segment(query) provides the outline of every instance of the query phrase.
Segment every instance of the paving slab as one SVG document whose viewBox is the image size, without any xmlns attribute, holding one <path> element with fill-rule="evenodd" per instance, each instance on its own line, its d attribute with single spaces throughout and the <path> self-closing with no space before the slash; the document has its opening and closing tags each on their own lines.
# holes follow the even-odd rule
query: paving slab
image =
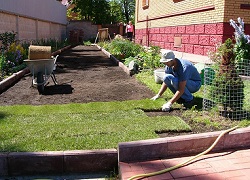
<svg viewBox="0 0 250 180">
<path fill-rule="evenodd" d="M 231 149 L 233 150 L 217 153 L 213 153 L 201 156 L 193 161 L 182 167 L 165 173 L 153 176 L 142 178 L 140 179 L 151 180 L 213 180 L 249 180 L 250 168 L 250 149 L 245 149 L 237 150 Z M 132 177 L 141 174 L 153 173 L 159 171 L 166 169 L 179 164 L 186 161 L 195 156 L 184 156 L 182 157 L 156 160 L 144 161 L 132 162 L 128 163 L 124 162 L 119 162 L 120 172 L 120 180 L 127 180 Z"/>
</svg>

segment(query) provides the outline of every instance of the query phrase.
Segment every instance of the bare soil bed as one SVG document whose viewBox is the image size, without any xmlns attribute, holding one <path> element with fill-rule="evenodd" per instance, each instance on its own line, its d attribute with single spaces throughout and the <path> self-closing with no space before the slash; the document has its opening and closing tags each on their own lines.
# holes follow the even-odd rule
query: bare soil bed
<svg viewBox="0 0 250 180">
<path fill-rule="evenodd" d="M 154 95 L 145 85 L 138 82 L 135 78 L 128 75 L 118 66 L 111 60 L 100 50 L 95 46 L 77 46 L 60 54 L 57 60 L 57 67 L 55 73 L 58 84 L 56 86 L 50 77 L 49 84 L 45 88 L 43 95 L 40 95 L 35 87 L 32 87 L 32 77 L 30 73 L 26 75 L 18 82 L 0 95 L 0 105 L 7 105 L 28 104 L 32 105 L 55 104 L 78 103 L 115 101 L 134 100 L 148 98 Z"/>
<path fill-rule="evenodd" d="M 11 87 L 4 92 L 0 94 L 0 106 L 11 105 L 33 105 L 56 104 L 79 103 L 116 101 L 135 100 L 143 99 L 153 97 L 154 93 L 144 85 L 136 80 L 132 75 L 132 77 L 125 73 L 123 69 L 118 66 L 97 47 L 95 46 L 77 46 L 60 54 L 57 60 L 57 67 L 55 73 L 58 83 L 58 85 L 54 85 L 53 81 L 50 79 L 48 84 L 44 90 L 44 94 L 39 94 L 37 89 L 31 86 L 32 84 L 32 78 L 31 74 L 27 74 Z M 194 123 L 189 119 L 182 117 L 183 109 L 175 110 L 169 112 L 161 112 L 160 110 L 156 112 L 146 112 L 147 116 L 170 115 L 175 115 L 183 118 L 192 128 L 192 132 L 158 132 L 161 137 L 183 134 L 198 133 L 203 132 L 214 131 L 214 129 L 208 128 L 203 124 Z"/>
</svg>

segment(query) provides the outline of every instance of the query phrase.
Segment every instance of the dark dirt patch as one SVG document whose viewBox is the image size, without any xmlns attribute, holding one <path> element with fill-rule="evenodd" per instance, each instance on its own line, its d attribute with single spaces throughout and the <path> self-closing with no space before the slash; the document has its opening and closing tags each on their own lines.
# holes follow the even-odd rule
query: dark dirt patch
<svg viewBox="0 0 250 180">
<path fill-rule="evenodd" d="M 22 104 L 33 105 L 56 104 L 79 103 L 116 101 L 135 100 L 143 99 L 152 97 L 154 95 L 152 91 L 132 77 L 127 74 L 101 51 L 95 46 L 77 46 L 62 53 L 57 60 L 57 67 L 55 73 L 58 83 L 58 85 L 54 85 L 53 81 L 50 79 L 48 84 L 45 88 L 43 95 L 39 94 L 35 87 L 31 87 L 32 81 L 31 74 L 27 74 L 14 85 L 0 95 L 0 105 L 4 106 L 7 105 L 15 105 Z M 190 119 L 182 117 L 183 109 L 178 109 L 167 113 L 159 111 L 149 112 L 145 112 L 148 116 L 171 115 L 175 115 L 180 117 L 188 123 L 192 128 L 192 132 L 159 132 L 160 137 L 163 137 L 177 135 L 213 131 L 213 129 L 209 128 L 202 124 L 193 123 Z"/>
<path fill-rule="evenodd" d="M 133 77 L 128 76 L 124 71 L 111 60 L 100 50 L 94 46 L 77 46 L 61 54 L 60 55 L 57 60 L 57 67 L 55 73 L 59 85 L 55 85 L 51 78 L 48 85 L 45 88 L 43 96 L 39 94 L 36 88 L 31 87 L 32 82 L 32 78 L 30 74 L 25 76 L 18 82 L 16 84 L 0 95 L 0 105 L 29 104 L 33 105 L 54 104 L 79 103 L 95 102 L 100 101 L 100 102 L 115 101 L 134 100 L 148 98 L 154 94 L 144 85 L 139 82 Z"/>
<path fill-rule="evenodd" d="M 192 118 L 184 117 L 183 114 L 186 109 L 185 108 L 181 109 L 174 109 L 168 112 L 162 112 L 161 110 L 155 111 L 147 111 L 145 112 L 147 116 L 151 117 L 158 116 L 177 116 L 181 118 L 183 120 L 191 127 L 192 131 L 167 131 L 155 132 L 161 137 L 166 137 L 182 135 L 191 134 L 195 134 L 200 133 L 218 131 L 216 130 L 219 130 L 212 126 L 208 126 L 204 123 L 198 123 L 193 121 Z M 230 128 L 230 124 L 229 124 L 224 127 L 221 128 L 225 129 Z"/>
</svg>

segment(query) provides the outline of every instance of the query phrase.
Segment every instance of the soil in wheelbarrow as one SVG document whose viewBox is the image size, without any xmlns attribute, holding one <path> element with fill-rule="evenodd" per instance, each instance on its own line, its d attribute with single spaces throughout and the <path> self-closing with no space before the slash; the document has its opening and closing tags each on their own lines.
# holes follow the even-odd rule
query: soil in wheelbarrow
<svg viewBox="0 0 250 180">
<path fill-rule="evenodd" d="M 136 100 L 153 97 L 154 93 L 138 81 L 133 76 L 129 76 L 122 68 L 118 66 L 111 60 L 100 50 L 95 46 L 77 46 L 60 54 L 57 60 L 57 65 L 55 73 L 58 84 L 56 86 L 50 77 L 48 83 L 45 87 L 43 94 L 39 94 L 37 88 L 32 86 L 32 78 L 31 74 L 27 74 L 11 87 L 4 92 L 0 94 L 0 106 L 22 104 L 33 105 L 56 104 L 78 103 L 99 102 L 119 101 L 132 100 Z M 205 126 L 201 124 L 190 124 L 190 119 L 183 119 L 186 121 L 192 126 L 193 132 L 184 132 L 185 134 L 203 132 L 213 131 L 213 129 L 209 129 Z M 167 112 L 144 112 L 149 116 L 153 116 L 166 115 Z M 159 132 L 161 137 L 175 135 L 184 133 L 168 132 Z M 168 115 L 182 116 L 183 110 L 175 110 L 168 113 L 167 114 Z"/>
</svg>

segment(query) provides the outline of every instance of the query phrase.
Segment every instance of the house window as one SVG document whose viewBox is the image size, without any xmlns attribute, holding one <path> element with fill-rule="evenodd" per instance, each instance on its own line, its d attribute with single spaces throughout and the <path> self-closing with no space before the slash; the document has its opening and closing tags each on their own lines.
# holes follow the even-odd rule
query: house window
<svg viewBox="0 0 250 180">
<path fill-rule="evenodd" d="M 149 0 L 142 0 L 142 7 L 143 9 L 147 9 L 149 6 Z"/>
</svg>

